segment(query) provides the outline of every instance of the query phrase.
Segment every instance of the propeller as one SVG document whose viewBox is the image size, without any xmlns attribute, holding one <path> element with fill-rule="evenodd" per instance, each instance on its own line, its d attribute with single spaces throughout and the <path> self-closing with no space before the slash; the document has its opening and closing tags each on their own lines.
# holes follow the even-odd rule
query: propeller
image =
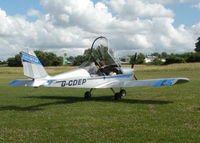
<svg viewBox="0 0 200 143">
<path fill-rule="evenodd" d="M 133 69 L 136 61 L 137 59 L 137 53 L 135 53 L 135 55 L 131 57 L 131 68 Z M 138 80 L 135 74 L 134 75 L 135 80 Z"/>
<path fill-rule="evenodd" d="M 135 55 L 131 57 L 131 67 L 133 70 L 137 57 L 137 53 L 135 53 Z"/>
</svg>

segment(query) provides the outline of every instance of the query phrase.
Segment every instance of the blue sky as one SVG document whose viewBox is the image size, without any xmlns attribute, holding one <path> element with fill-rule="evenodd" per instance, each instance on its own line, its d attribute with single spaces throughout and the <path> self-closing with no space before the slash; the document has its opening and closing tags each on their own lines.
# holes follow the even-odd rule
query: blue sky
<svg viewBox="0 0 200 143">
<path fill-rule="evenodd" d="M 86 48 L 90 47 L 94 38 L 102 35 L 108 38 L 111 44 L 121 55 L 125 55 L 136 52 L 147 53 L 159 52 L 178 53 L 190 52 L 194 51 L 195 43 L 200 34 L 200 0 L 92 0 L 96 5 L 91 4 L 91 0 L 0 0 L 0 51 L 5 51 L 0 53 L 0 59 L 5 59 L 12 56 L 26 48 L 50 51 L 60 55 L 64 49 L 68 51 L 68 54 L 73 56 L 83 53 Z M 100 3 L 96 4 L 98 1 L 102 1 Z"/>
<path fill-rule="evenodd" d="M 199 22 L 200 20 L 200 9 L 195 8 L 192 6 L 196 4 L 195 2 L 191 2 L 189 3 L 176 3 L 168 5 L 166 7 L 174 11 L 175 15 L 175 19 L 174 24 L 175 27 L 180 26 L 178 25 L 183 24 L 187 26 L 190 26 Z"/>
<path fill-rule="evenodd" d="M 166 5 L 167 8 L 172 9 L 175 14 L 174 20 L 175 19 L 173 26 L 177 27 L 182 24 L 187 25 L 185 26 L 190 26 L 199 22 L 200 20 L 200 9 L 198 9 L 193 7 L 191 7 L 197 3 L 198 2 L 194 2 L 182 3 L 177 2 L 170 4 Z M 0 8 L 6 11 L 8 15 L 19 15 L 17 14 L 25 15 L 28 10 L 30 9 L 34 9 L 38 10 L 42 13 L 44 13 L 44 10 L 40 4 L 40 0 L 4 0 L 0 0 Z M 100 0 L 93 0 L 95 3 L 99 1 Z"/>
<path fill-rule="evenodd" d="M 30 9 L 36 9 L 42 12 L 44 11 L 40 4 L 40 0 L 13 0 L 15 1 L 11 0 L 0 0 L 0 8 L 6 11 L 8 15 L 13 15 L 22 14 L 22 15 L 26 14 L 26 12 Z"/>
</svg>

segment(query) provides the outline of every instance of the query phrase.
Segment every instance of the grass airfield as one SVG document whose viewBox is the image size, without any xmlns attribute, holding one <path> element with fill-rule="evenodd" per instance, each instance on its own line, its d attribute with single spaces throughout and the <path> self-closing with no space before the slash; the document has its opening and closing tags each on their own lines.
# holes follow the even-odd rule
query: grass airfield
<svg viewBox="0 0 200 143">
<path fill-rule="evenodd" d="M 200 142 L 200 63 L 195 63 L 191 64 L 176 64 L 165 66 L 152 66 L 136 65 L 136 74 L 139 79 L 165 78 L 178 77 L 187 77 L 191 79 L 189 83 L 166 87 L 145 87 L 127 88 L 127 96 L 119 101 L 114 101 L 113 94 L 110 89 L 101 89 L 93 91 L 93 96 L 91 100 L 84 100 L 83 95 L 86 89 L 52 88 L 43 88 L 13 87 L 6 84 L 12 80 L 25 78 L 22 72 L 22 68 L 16 68 L 0 67 L 0 143 L 34 143 L 38 142 L 49 143 L 71 143 L 84 142 L 89 143 L 98 142 L 111 143 L 109 142 L 120 143 L 132 142 L 139 143 L 196 143 Z M 73 67 L 46 67 L 47 70 L 50 75 L 67 71 Z"/>
</svg>

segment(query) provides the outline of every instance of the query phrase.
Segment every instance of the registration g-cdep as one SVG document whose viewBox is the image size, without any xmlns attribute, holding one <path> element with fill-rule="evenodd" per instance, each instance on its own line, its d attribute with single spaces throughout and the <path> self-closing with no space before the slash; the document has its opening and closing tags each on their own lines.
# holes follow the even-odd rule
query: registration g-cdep
<svg viewBox="0 0 200 143">
<path fill-rule="evenodd" d="M 70 86 L 82 85 L 88 81 L 85 79 L 78 79 L 76 80 L 62 81 L 61 83 L 61 87 Z"/>
</svg>

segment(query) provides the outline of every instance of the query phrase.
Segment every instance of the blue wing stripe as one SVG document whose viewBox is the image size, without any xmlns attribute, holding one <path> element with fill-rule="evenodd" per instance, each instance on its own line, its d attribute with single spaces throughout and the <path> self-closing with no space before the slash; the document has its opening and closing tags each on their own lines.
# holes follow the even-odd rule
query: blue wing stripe
<svg viewBox="0 0 200 143">
<path fill-rule="evenodd" d="M 165 80 L 160 80 L 151 86 L 169 86 L 174 84 L 174 82 L 172 82 L 176 79 L 163 79 Z"/>
</svg>

